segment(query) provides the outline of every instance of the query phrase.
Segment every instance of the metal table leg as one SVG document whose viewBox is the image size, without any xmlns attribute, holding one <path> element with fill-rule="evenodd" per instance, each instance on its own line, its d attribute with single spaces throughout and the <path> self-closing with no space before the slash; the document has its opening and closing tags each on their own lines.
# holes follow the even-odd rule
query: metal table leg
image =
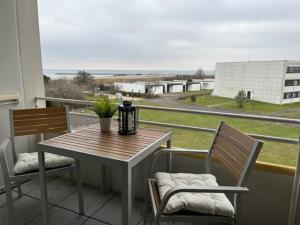
<svg viewBox="0 0 300 225">
<path fill-rule="evenodd" d="M 84 204 L 83 195 L 82 184 L 81 169 L 80 160 L 76 160 L 76 169 L 77 185 L 78 198 L 79 208 L 79 213 L 82 215 L 84 215 Z"/>
<path fill-rule="evenodd" d="M 134 208 L 135 198 L 135 193 L 136 187 L 135 189 L 136 185 L 136 177 L 137 173 L 136 171 L 136 167 L 133 167 L 132 170 L 132 174 L 131 172 L 132 176 L 132 182 L 131 191 L 132 195 L 131 196 L 132 208 Z"/>
<path fill-rule="evenodd" d="M 42 205 L 43 221 L 43 225 L 47 225 L 49 224 L 48 207 L 47 188 L 46 174 L 45 167 L 45 157 L 44 152 L 40 149 L 38 149 L 39 168 L 40 178 L 40 185 L 41 191 Z"/>
<path fill-rule="evenodd" d="M 101 167 L 101 173 L 102 173 L 101 177 L 102 193 L 103 194 L 107 194 L 110 190 L 110 175 L 109 168 L 107 166 L 103 165 Z"/>
<path fill-rule="evenodd" d="M 132 182 L 132 169 L 127 165 L 123 168 L 122 169 L 122 225 L 129 225 L 131 224 L 132 212 L 132 199 L 131 194 L 132 196 L 132 190 L 131 186 Z"/>
<path fill-rule="evenodd" d="M 172 153 L 170 152 L 167 156 L 167 172 L 170 173 L 172 169 Z M 167 142 L 167 148 L 171 148 L 171 140 L 170 138 Z"/>
</svg>

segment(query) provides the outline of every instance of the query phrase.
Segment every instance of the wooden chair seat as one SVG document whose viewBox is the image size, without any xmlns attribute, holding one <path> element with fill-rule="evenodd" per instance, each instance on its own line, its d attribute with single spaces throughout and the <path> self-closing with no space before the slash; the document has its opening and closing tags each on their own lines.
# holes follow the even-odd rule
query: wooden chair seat
<svg viewBox="0 0 300 225">
<path fill-rule="evenodd" d="M 201 213 L 187 210 L 181 210 L 175 213 L 169 214 L 162 213 L 161 217 L 163 221 L 164 220 L 168 221 L 170 217 L 171 217 L 173 221 L 175 217 L 177 221 L 186 221 L 191 217 L 196 218 L 194 217 L 199 217 L 199 220 L 201 217 L 201 221 L 207 221 L 207 222 L 211 221 L 211 215 Z M 152 207 L 154 214 L 156 217 L 156 213 L 159 208 L 161 204 L 161 200 L 157 183 L 158 182 L 154 179 L 149 179 L 148 182 L 148 186 L 150 191 L 150 195 L 153 196 L 154 201 L 152 203 Z M 232 217 L 223 216 L 219 215 L 213 215 L 214 219 L 219 221 L 222 222 L 226 221 L 226 223 L 232 223 L 234 218 Z M 192 221 L 195 219 L 191 220 Z"/>
</svg>

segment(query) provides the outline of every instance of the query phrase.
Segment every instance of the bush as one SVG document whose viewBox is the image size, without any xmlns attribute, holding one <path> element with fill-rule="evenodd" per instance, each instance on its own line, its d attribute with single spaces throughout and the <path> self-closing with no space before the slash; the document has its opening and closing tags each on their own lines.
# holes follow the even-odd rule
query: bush
<svg viewBox="0 0 300 225">
<path fill-rule="evenodd" d="M 84 100 L 85 98 L 83 91 L 77 84 L 69 80 L 61 79 L 57 79 L 59 80 L 50 80 L 45 86 L 46 96 L 49 97 L 60 98 L 69 99 L 73 99 Z"/>
<path fill-rule="evenodd" d="M 191 95 L 190 99 L 191 99 L 192 102 L 196 102 L 197 98 L 197 96 L 195 95 Z"/>
<path fill-rule="evenodd" d="M 244 106 L 244 104 L 246 100 L 245 92 L 244 90 L 240 90 L 237 95 L 236 95 L 234 99 L 238 105 L 239 108 L 243 108 Z"/>
</svg>

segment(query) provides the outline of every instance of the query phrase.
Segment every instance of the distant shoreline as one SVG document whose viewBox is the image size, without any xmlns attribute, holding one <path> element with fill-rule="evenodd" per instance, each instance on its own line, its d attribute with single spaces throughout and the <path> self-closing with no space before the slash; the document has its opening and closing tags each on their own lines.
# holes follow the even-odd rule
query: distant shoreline
<svg viewBox="0 0 300 225">
<path fill-rule="evenodd" d="M 188 79 L 190 78 L 197 79 L 197 77 L 193 77 L 195 72 L 196 71 L 185 70 L 187 71 L 181 70 L 84 70 L 91 74 L 99 83 L 104 82 L 104 83 L 123 82 L 147 81 L 163 80 L 182 79 Z M 65 79 L 69 80 L 74 78 L 77 74 L 78 70 L 43 70 L 44 74 L 54 80 L 59 79 Z M 207 78 L 211 78 L 215 71 L 205 71 Z"/>
<path fill-rule="evenodd" d="M 117 74 L 119 75 L 97 75 L 92 75 L 98 83 L 104 83 L 125 82 L 134 82 L 138 81 L 145 82 L 151 82 L 161 80 L 170 80 L 195 79 L 199 79 L 197 76 L 193 75 L 165 75 L 147 74 L 135 75 L 129 74 L 123 75 Z M 70 80 L 77 76 L 76 74 L 61 74 L 59 75 L 49 76 L 50 78 L 54 80 L 59 79 L 65 79 Z M 212 78 L 211 74 L 210 76 L 205 76 L 205 78 Z"/>
</svg>

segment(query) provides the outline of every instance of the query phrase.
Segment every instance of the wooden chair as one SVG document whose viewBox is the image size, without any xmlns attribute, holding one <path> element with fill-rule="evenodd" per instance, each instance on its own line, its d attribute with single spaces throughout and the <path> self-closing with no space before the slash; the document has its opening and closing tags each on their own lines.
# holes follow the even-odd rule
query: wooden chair
<svg viewBox="0 0 300 225">
<path fill-rule="evenodd" d="M 211 161 L 213 157 L 223 165 L 233 176 L 236 182 L 235 186 L 204 186 L 200 187 L 190 186 L 179 186 L 169 189 L 161 200 L 157 182 L 157 180 L 152 178 L 148 179 L 148 188 L 149 194 L 146 201 L 145 206 L 144 225 L 146 224 L 148 207 L 149 195 L 151 200 L 154 217 L 154 224 L 158 224 L 162 221 L 190 221 L 200 223 L 207 223 L 238 224 L 238 220 L 241 212 L 240 205 L 240 194 L 245 193 L 249 191 L 246 186 L 249 175 L 255 163 L 263 144 L 263 143 L 254 139 L 231 127 L 224 122 L 221 122 L 214 138 L 213 142 L 209 151 L 205 150 L 170 149 L 163 149 L 155 153 L 149 175 L 152 176 L 154 168 L 157 158 L 163 154 L 178 153 L 183 153 L 206 154 L 205 163 L 205 173 L 210 174 L 211 172 Z M 228 216 L 213 214 L 207 214 L 182 210 L 172 214 L 165 214 L 164 212 L 167 204 L 170 198 L 179 193 L 229 193 L 233 194 L 233 201 L 234 215 Z"/>
<path fill-rule="evenodd" d="M 15 225 L 15 218 L 13 204 L 11 185 L 13 184 L 17 184 L 19 197 L 22 195 L 21 188 L 21 182 L 40 175 L 38 169 L 19 174 L 15 174 L 8 168 L 8 149 L 12 149 L 12 159 L 15 166 L 17 164 L 18 158 L 15 139 L 19 136 L 39 134 L 39 135 L 43 136 L 44 133 L 61 133 L 70 132 L 70 127 L 67 107 L 53 107 L 51 108 L 43 108 L 29 109 L 11 110 L 9 111 L 10 129 L 10 139 L 4 140 L 0 147 L 0 160 L 4 179 L 7 198 L 7 202 L 10 224 Z M 47 174 L 52 174 L 62 172 L 70 172 L 71 178 L 73 178 L 73 170 L 80 171 L 80 164 L 77 160 L 73 163 L 55 168 L 47 169 Z M 82 195 L 80 185 L 80 179 L 77 179 L 79 197 L 79 202 L 81 201 Z M 11 143 L 11 148 L 8 147 Z M 77 178 L 80 176 L 77 173 Z"/>
</svg>

